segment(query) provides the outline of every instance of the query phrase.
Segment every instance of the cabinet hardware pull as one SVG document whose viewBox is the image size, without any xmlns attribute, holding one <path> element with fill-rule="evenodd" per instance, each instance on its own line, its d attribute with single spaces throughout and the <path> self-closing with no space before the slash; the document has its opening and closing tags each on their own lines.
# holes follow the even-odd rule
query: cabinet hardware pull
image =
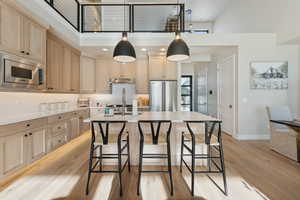
<svg viewBox="0 0 300 200">
<path fill-rule="evenodd" d="M 20 51 L 21 53 L 25 53 L 25 51 Z"/>
<path fill-rule="evenodd" d="M 25 125 L 28 127 L 30 127 L 30 124 Z"/>
<path fill-rule="evenodd" d="M 59 143 L 61 143 L 61 140 L 58 140 Z"/>
<path fill-rule="evenodd" d="M 28 52 L 26 52 L 26 55 L 30 55 L 30 53 Z"/>
<path fill-rule="evenodd" d="M 58 127 L 58 129 L 61 129 L 61 127 Z"/>
<path fill-rule="evenodd" d="M 28 137 L 28 135 L 26 134 L 23 136 Z"/>
<path fill-rule="evenodd" d="M 33 133 L 29 133 L 30 137 L 32 134 Z"/>
<path fill-rule="evenodd" d="M 61 116 L 59 116 L 58 119 L 61 119 Z"/>
</svg>

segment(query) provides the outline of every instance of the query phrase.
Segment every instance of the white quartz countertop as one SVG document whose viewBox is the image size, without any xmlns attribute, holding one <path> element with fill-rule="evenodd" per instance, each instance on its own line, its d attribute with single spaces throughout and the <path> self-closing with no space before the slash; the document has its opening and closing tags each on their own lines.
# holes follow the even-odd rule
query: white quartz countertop
<svg viewBox="0 0 300 200">
<path fill-rule="evenodd" d="M 220 121 L 220 120 L 200 113 L 194 112 L 144 112 L 141 114 L 136 116 L 130 115 L 129 115 L 121 116 L 123 115 L 106 116 L 103 114 L 96 115 L 94 116 L 90 116 L 92 117 L 83 121 L 87 123 L 88 123 L 92 121 L 126 121 L 130 123 L 135 123 L 139 121 L 140 120 L 169 120 L 175 123 L 180 123 L 186 121 Z"/>
<path fill-rule="evenodd" d="M 41 118 L 53 116 L 54 115 L 66 113 L 76 111 L 88 109 L 88 107 L 73 107 L 66 109 L 57 111 L 45 112 L 40 112 L 32 113 L 21 115 L 11 117 L 1 118 L 0 119 L 0 126 L 2 126 L 7 125 L 24 121 L 32 120 Z"/>
</svg>

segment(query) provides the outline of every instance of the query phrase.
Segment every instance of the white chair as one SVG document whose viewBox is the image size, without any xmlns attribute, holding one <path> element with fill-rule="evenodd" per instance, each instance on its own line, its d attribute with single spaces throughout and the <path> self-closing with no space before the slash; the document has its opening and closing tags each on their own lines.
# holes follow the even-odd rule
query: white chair
<svg viewBox="0 0 300 200">
<path fill-rule="evenodd" d="M 271 122 L 270 120 L 282 120 L 293 121 L 294 119 L 292 115 L 288 106 L 282 106 L 278 107 L 266 107 L 269 120 L 269 127 L 271 138 L 271 149 L 292 159 L 297 161 L 297 133 L 295 133 L 295 131 L 284 125 L 279 124 Z"/>
</svg>

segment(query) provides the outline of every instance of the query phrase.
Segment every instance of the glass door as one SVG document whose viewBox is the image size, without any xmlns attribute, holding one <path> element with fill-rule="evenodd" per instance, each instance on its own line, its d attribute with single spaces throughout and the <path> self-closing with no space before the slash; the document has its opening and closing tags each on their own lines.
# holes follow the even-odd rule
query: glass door
<svg viewBox="0 0 300 200">
<path fill-rule="evenodd" d="M 192 91 L 193 85 L 192 76 L 190 75 L 183 75 L 185 76 L 181 76 L 181 110 L 184 111 L 193 111 L 192 95 Z"/>
</svg>

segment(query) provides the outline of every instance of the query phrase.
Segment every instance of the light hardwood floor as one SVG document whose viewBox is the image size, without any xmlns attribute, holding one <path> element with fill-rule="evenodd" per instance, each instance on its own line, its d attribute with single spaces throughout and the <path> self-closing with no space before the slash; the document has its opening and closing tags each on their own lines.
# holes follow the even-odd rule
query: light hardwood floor
<svg viewBox="0 0 300 200">
<path fill-rule="evenodd" d="M 256 141 L 252 142 L 239 142 L 225 135 L 224 139 L 225 153 L 229 192 L 229 196 L 225 197 L 210 181 L 205 175 L 196 175 L 195 198 L 191 197 L 189 192 L 190 176 L 185 169 L 182 176 L 177 167 L 173 167 L 174 185 L 174 196 L 170 198 L 169 191 L 168 175 L 152 174 L 142 175 L 141 188 L 141 197 L 136 196 L 137 168 L 133 167 L 131 174 L 124 170 L 124 196 L 120 199 L 119 194 L 118 177 L 114 174 L 94 174 L 90 184 L 90 195 L 86 197 L 84 193 L 87 175 L 87 164 L 89 145 L 89 134 L 87 133 L 74 140 L 50 154 L 30 167 L 24 170 L 11 179 L 0 184 L 0 199 L 7 200 L 63 200 L 67 199 L 74 200 L 96 199 L 103 200 L 107 199 L 112 200 L 122 199 L 127 200 L 143 199 L 160 200 L 168 199 L 185 200 L 189 199 L 208 200 L 228 199 L 233 200 L 257 200 L 261 199 L 282 200 L 296 200 L 300 199 L 300 165 L 270 150 L 267 142 Z M 214 176 L 217 181 L 221 183 L 221 178 Z"/>
</svg>

